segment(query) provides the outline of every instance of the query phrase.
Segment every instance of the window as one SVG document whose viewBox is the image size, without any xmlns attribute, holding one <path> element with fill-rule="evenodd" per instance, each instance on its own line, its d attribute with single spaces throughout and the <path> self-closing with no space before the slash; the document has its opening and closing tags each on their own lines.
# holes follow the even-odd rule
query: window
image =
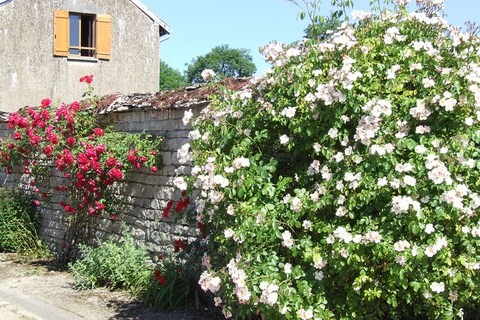
<svg viewBox="0 0 480 320">
<path fill-rule="evenodd" d="M 111 17 L 107 15 L 100 15 L 86 14 L 64 11 L 55 11 L 54 36 L 54 55 L 68 57 L 89 57 L 108 60 L 110 57 Z"/>
<path fill-rule="evenodd" d="M 84 15 L 76 13 L 70 13 L 69 18 L 69 55 L 83 56 L 90 57 L 95 57 L 95 16 L 91 15 Z"/>
</svg>

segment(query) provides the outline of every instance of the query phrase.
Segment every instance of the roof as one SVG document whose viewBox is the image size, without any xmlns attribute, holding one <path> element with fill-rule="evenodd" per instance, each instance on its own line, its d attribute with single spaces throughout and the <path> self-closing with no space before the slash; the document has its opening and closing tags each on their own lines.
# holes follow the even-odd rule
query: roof
<svg viewBox="0 0 480 320">
<path fill-rule="evenodd" d="M 156 23 L 160 26 L 160 36 L 163 36 L 171 33 L 171 30 L 169 26 L 149 9 L 139 0 L 131 0 L 131 1 L 148 16 Z"/>
</svg>

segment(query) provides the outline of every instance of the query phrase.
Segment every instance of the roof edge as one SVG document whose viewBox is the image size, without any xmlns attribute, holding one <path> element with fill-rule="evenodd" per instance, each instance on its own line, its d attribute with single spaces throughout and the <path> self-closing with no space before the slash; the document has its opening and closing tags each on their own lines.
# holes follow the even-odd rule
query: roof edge
<svg viewBox="0 0 480 320">
<path fill-rule="evenodd" d="M 0 1 L 0 7 L 7 4 L 12 1 L 14 0 L 3 0 L 5 1 Z"/>
<path fill-rule="evenodd" d="M 161 29 L 160 32 L 160 36 L 166 35 L 171 33 L 171 28 L 162 20 L 155 14 L 144 4 L 139 0 L 131 0 L 132 4 L 133 3 L 140 9 L 155 22 L 159 25 Z M 163 28 L 163 33 L 162 31 Z"/>
</svg>

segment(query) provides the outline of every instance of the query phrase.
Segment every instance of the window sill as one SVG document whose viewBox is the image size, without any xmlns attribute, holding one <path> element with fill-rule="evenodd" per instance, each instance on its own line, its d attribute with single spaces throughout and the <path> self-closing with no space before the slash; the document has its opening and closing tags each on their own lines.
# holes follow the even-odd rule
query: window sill
<svg viewBox="0 0 480 320">
<path fill-rule="evenodd" d="M 92 62 L 98 62 L 98 59 L 93 57 L 74 56 L 73 56 L 68 56 L 67 59 L 69 61 L 75 61 Z"/>
</svg>

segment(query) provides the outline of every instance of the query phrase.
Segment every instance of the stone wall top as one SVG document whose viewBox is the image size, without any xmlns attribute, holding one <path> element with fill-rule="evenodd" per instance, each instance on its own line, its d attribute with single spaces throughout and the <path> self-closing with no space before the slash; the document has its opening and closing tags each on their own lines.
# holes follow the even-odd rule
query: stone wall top
<svg viewBox="0 0 480 320">
<path fill-rule="evenodd" d="M 123 94 L 117 93 L 104 96 L 100 99 L 98 106 L 99 114 L 103 114 L 115 112 L 120 112 L 137 111 L 140 109 L 166 109 L 187 108 L 193 105 L 200 105 L 207 104 L 210 100 L 210 95 L 219 92 L 214 86 L 207 84 L 198 84 L 170 91 L 160 92 L 153 94 Z M 248 78 L 234 79 L 230 78 L 222 81 L 221 84 L 232 90 L 239 91 L 251 87 L 251 80 Z"/>
</svg>

